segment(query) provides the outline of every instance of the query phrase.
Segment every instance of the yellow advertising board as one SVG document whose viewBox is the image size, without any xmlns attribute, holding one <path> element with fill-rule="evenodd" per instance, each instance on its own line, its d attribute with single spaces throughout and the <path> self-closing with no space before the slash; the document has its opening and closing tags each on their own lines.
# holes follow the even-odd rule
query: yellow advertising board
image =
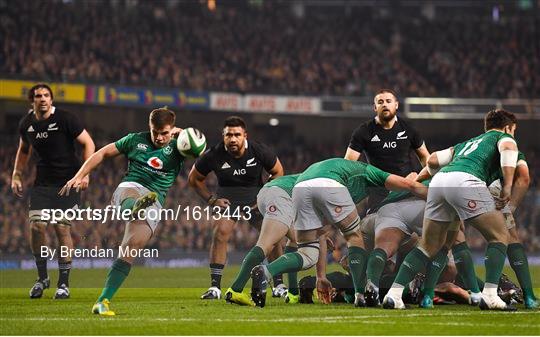
<svg viewBox="0 0 540 337">
<path fill-rule="evenodd" d="M 53 91 L 54 96 L 54 100 L 58 101 L 74 103 L 84 103 L 86 94 L 86 86 L 82 84 L 52 83 L 47 83 Z M 0 79 L 0 99 L 7 99 L 26 100 L 28 91 L 30 88 L 38 82 L 28 81 L 22 80 Z"/>
</svg>

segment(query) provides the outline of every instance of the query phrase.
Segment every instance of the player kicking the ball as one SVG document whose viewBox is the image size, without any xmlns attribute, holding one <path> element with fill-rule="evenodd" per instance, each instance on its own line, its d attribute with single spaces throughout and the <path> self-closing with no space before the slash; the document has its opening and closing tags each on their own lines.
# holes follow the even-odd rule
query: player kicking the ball
<svg viewBox="0 0 540 337">
<path fill-rule="evenodd" d="M 495 203 L 487 187 L 491 183 L 490 179 L 501 169 L 504 179 L 503 187 L 499 199 L 503 202 L 509 202 L 518 154 L 517 144 L 513 138 L 517 120 L 513 114 L 504 110 L 492 110 L 485 117 L 485 133 L 455 146 L 431 155 L 428 161 L 428 169 L 433 178 L 430 184 L 426 205 L 422 239 L 419 246 L 410 252 L 401 266 L 392 287 L 383 300 L 383 307 L 390 309 L 405 309 L 401 296 L 405 285 L 432 260 L 444 245 L 448 229 L 452 222 L 458 218 L 468 224 L 472 225 L 481 232 L 488 242 L 485 261 L 486 273 L 486 280 L 480 304 L 481 309 L 502 310 L 516 310 L 508 305 L 497 295 L 497 286 L 506 257 L 507 245 L 507 231 L 502 213 L 496 210 Z"/>
<path fill-rule="evenodd" d="M 160 108 L 152 111 L 149 117 L 150 132 L 132 133 L 113 143 L 106 145 L 89 158 L 73 178 L 66 183 L 60 193 L 67 195 L 71 189 L 79 189 L 82 179 L 100 164 L 105 158 L 109 158 L 124 154 L 129 162 L 127 173 L 115 191 L 112 198 L 112 204 L 120 207 L 122 211 L 131 210 L 132 220 L 127 223 L 121 245 L 123 249 L 129 247 L 128 252 L 134 249 L 143 249 L 154 232 L 158 224 L 158 219 L 138 219 L 139 211 L 144 210 L 155 209 L 157 215 L 164 202 L 166 194 L 175 181 L 184 161 L 184 157 L 179 152 L 176 145 L 177 140 L 171 136 L 182 130 L 175 127 L 175 113 L 167 108 Z M 116 314 L 108 308 L 110 301 L 128 275 L 135 257 L 128 254 L 115 260 L 108 274 L 103 291 L 92 309 L 92 313 L 109 316 Z"/>
<path fill-rule="evenodd" d="M 421 197 L 426 195 L 426 187 L 420 183 L 385 172 L 373 166 L 360 162 L 355 162 L 339 158 L 333 158 L 312 165 L 298 177 L 292 194 L 293 204 L 296 211 L 295 229 L 298 246 L 298 252 L 285 254 L 267 266 L 260 265 L 255 267 L 252 272 L 252 297 L 255 304 L 261 307 L 265 306 L 266 287 L 270 278 L 274 275 L 286 272 L 305 270 L 316 264 L 319 258 L 320 243 L 319 238 L 324 219 L 328 220 L 340 229 L 347 242 L 348 248 L 349 265 L 355 289 L 355 306 L 365 306 L 363 281 L 365 276 L 365 265 L 368 255 L 364 247 L 363 239 L 359 230 L 360 220 L 355 205 L 367 197 L 368 187 L 378 187 L 382 186 L 394 190 L 408 190 Z"/>
</svg>

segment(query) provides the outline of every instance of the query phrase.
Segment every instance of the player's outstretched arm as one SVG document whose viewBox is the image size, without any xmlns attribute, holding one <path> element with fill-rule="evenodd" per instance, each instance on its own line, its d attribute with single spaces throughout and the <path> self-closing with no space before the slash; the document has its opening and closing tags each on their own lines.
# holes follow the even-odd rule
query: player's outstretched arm
<svg viewBox="0 0 540 337">
<path fill-rule="evenodd" d="M 22 174 L 27 164 L 31 154 L 31 145 L 25 142 L 20 138 L 19 144 L 16 155 L 13 172 L 12 173 L 11 188 L 14 194 L 19 197 L 22 197 L 23 188 L 22 185 Z"/>
<path fill-rule="evenodd" d="M 81 183 L 84 177 L 86 176 L 102 162 L 106 158 L 113 157 L 119 155 L 120 153 L 115 144 L 116 143 L 110 143 L 99 150 L 90 156 L 84 163 L 74 177 L 65 184 L 60 191 L 58 195 L 69 195 L 69 191 L 74 187 L 78 192 L 81 188 Z"/>
<path fill-rule="evenodd" d="M 320 236 L 319 241 L 320 246 L 318 260 L 316 266 L 316 285 L 317 295 L 320 301 L 325 304 L 330 304 L 332 299 L 333 286 L 326 276 L 326 268 L 327 264 L 326 259 L 328 248 L 327 243 L 328 233 L 325 233 Z"/>
<path fill-rule="evenodd" d="M 394 174 L 390 174 L 385 182 L 385 188 L 392 191 L 402 191 L 406 190 L 409 191 L 418 197 L 423 199 L 427 199 L 427 194 L 428 188 L 424 185 L 416 181 L 410 180 Z"/>
<path fill-rule="evenodd" d="M 430 155 L 427 161 L 426 169 L 429 174 L 433 176 L 443 167 L 449 164 L 452 160 L 454 153 L 454 149 L 455 148 L 451 147 L 446 149 L 434 152 Z"/>
</svg>

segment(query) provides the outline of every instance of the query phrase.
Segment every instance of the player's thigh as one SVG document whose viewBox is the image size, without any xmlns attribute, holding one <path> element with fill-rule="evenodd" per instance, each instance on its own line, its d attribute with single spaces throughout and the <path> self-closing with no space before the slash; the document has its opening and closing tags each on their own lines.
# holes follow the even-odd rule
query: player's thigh
<svg viewBox="0 0 540 337">
<path fill-rule="evenodd" d="M 315 187 L 299 185 L 294 187 L 292 195 L 293 208 L 296 215 L 293 226 L 296 232 L 302 231 L 315 230 L 323 227 L 323 221 L 322 214 L 314 207 L 314 191 L 318 188 Z"/>
<path fill-rule="evenodd" d="M 504 217 L 500 211 L 495 210 L 493 211 L 487 212 L 473 218 L 471 218 L 465 221 L 466 225 L 471 225 L 477 229 L 484 237 L 488 242 L 501 242 L 505 244 L 508 242 L 508 236 L 509 236 Z"/>
<path fill-rule="evenodd" d="M 214 237 L 227 238 L 231 235 L 233 231 L 236 226 L 237 222 L 234 218 L 223 217 L 218 219 L 214 220 L 213 225 L 213 231 Z"/>
<path fill-rule="evenodd" d="M 419 247 L 423 249 L 432 258 L 443 246 L 446 240 L 447 231 L 450 225 L 450 222 L 438 221 L 430 219 L 425 219 L 424 221 L 422 237 L 420 241 Z"/>
<path fill-rule="evenodd" d="M 451 172 L 450 178 L 451 178 L 454 184 L 445 189 L 445 199 L 455 210 L 458 215 L 460 220 L 464 221 L 481 215 L 485 213 L 495 211 L 496 209 L 494 200 L 485 183 L 479 179 L 469 174 L 461 172 Z"/>
<path fill-rule="evenodd" d="M 395 227 L 388 227 L 376 230 L 375 237 L 375 248 L 379 248 L 384 250 L 388 257 L 392 257 L 397 251 L 400 245 L 401 241 L 410 235 L 406 234 L 401 228 Z"/>
<path fill-rule="evenodd" d="M 509 237 L 508 235 L 508 243 L 510 244 L 517 243 L 521 243 L 521 239 L 519 238 L 519 234 L 516 227 L 515 226 L 508 230 Z"/>
<path fill-rule="evenodd" d="M 67 225 L 71 225 L 71 221 L 69 219 L 77 216 L 76 211 L 79 207 L 80 203 L 80 193 L 73 191 L 67 196 L 62 196 L 58 195 L 59 187 L 36 186 L 31 189 L 30 194 L 29 217 L 30 222 L 53 224 L 58 223 Z M 49 214 L 46 218 L 44 211 L 47 210 Z"/>
<path fill-rule="evenodd" d="M 275 244 L 279 243 L 287 234 L 289 230 L 289 226 L 279 221 L 272 219 L 264 218 L 258 240 L 256 245 L 262 248 L 265 253 L 265 255 L 268 254 Z"/>
<path fill-rule="evenodd" d="M 317 230 L 296 230 L 295 233 L 297 240 L 299 244 L 301 243 L 317 241 L 319 240 L 319 237 L 317 233 Z"/>
<path fill-rule="evenodd" d="M 142 220 L 136 220 L 127 223 L 125 229 L 124 236 L 122 242 L 122 246 L 139 249 L 144 247 L 152 236 L 153 234 L 153 230 L 146 221 Z"/>
<path fill-rule="evenodd" d="M 124 200 L 128 198 L 132 198 L 136 199 L 140 197 L 149 192 L 149 190 L 143 186 L 137 183 L 133 182 L 121 182 L 117 187 L 114 192 L 111 200 L 111 204 L 116 206 L 120 206 Z"/>
</svg>

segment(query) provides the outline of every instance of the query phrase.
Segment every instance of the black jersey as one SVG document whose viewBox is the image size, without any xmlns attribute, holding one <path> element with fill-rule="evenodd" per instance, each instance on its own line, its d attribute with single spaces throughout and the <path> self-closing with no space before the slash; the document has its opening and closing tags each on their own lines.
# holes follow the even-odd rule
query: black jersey
<svg viewBox="0 0 540 337">
<path fill-rule="evenodd" d="M 235 158 L 226 151 L 223 141 L 212 148 L 196 161 L 195 167 L 200 173 L 206 176 L 212 171 L 216 174 L 218 181 L 218 188 L 217 193 L 218 197 L 229 199 L 232 205 L 238 206 L 243 205 L 247 205 L 252 206 L 256 204 L 256 197 L 259 190 L 264 184 L 262 175 L 264 170 L 268 172 L 274 167 L 277 161 L 277 157 L 273 151 L 265 145 L 254 141 L 246 142 L 246 148 L 243 156 L 239 158 Z"/>
<path fill-rule="evenodd" d="M 369 163 L 387 172 L 403 176 L 405 176 L 415 169 L 415 165 L 412 163 L 409 155 L 411 150 L 415 150 L 422 146 L 423 140 L 417 131 L 405 120 L 396 118 L 396 122 L 391 129 L 385 129 L 373 119 L 362 124 L 353 132 L 350 142 L 350 148 L 361 153 L 364 152 Z"/>
<path fill-rule="evenodd" d="M 81 162 L 76 154 L 74 140 L 85 130 L 76 116 L 66 111 L 52 107 L 52 113 L 46 120 L 37 120 L 35 115 L 32 110 L 19 122 L 19 133 L 23 141 L 32 146 L 33 155 L 37 160 L 37 167 L 36 178 L 34 184 L 36 186 L 63 186 L 68 180 L 72 178 L 81 166 Z"/>
</svg>

